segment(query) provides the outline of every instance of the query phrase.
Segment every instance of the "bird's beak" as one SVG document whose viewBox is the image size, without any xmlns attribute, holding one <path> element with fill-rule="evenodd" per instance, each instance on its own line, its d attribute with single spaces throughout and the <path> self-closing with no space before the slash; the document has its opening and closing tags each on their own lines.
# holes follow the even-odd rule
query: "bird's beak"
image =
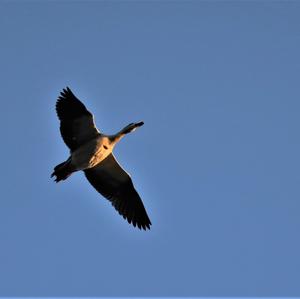
<svg viewBox="0 0 300 299">
<path fill-rule="evenodd" d="M 139 127 L 145 124 L 144 123 L 143 121 L 135 124 L 136 127 Z"/>
</svg>

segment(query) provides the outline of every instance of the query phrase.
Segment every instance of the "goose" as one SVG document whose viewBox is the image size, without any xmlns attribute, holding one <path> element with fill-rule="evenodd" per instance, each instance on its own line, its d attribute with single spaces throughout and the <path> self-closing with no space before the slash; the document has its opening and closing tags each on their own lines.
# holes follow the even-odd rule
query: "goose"
<svg viewBox="0 0 300 299">
<path fill-rule="evenodd" d="M 54 171 L 51 175 L 56 183 L 66 180 L 73 173 L 79 171 L 83 171 L 90 184 L 104 197 L 107 198 L 122 217 L 135 227 L 146 230 L 150 228 L 151 223 L 141 199 L 134 187 L 131 177 L 120 165 L 113 154 L 113 150 L 115 146 L 125 135 L 134 131 L 143 125 L 143 122 L 131 123 L 114 135 L 107 135 L 100 132 L 97 128 L 95 124 L 93 115 L 85 106 L 73 93 L 68 86 L 61 91 L 56 103 L 56 111 L 60 124 L 60 131 L 63 140 L 70 150 L 70 155 L 68 159 L 54 167 Z"/>
</svg>

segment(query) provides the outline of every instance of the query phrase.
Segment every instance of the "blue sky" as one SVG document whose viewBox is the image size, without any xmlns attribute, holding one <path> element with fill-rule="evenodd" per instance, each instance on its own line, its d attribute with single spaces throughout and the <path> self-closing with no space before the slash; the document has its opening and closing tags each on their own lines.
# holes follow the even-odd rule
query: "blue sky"
<svg viewBox="0 0 300 299">
<path fill-rule="evenodd" d="M 0 1 L 0 27 L 1 137 L 0 264 L 0 296 L 271 296 L 300 296 L 300 255 L 300 188 L 300 117 L 299 61 L 300 45 L 300 3 L 296 1 L 139 1 L 64 1 Z M 143 120 L 145 125 L 118 144 L 115 153 L 121 163 L 130 173 L 146 207 L 153 224 L 151 231 L 140 231 L 128 225 L 107 202 L 90 186 L 80 172 L 61 184 L 55 184 L 50 178 L 51 168 L 68 157 L 68 151 L 59 134 L 59 125 L 54 108 L 57 95 L 68 85 L 95 115 L 98 127 L 105 133 L 114 133 L 128 123 Z"/>
</svg>

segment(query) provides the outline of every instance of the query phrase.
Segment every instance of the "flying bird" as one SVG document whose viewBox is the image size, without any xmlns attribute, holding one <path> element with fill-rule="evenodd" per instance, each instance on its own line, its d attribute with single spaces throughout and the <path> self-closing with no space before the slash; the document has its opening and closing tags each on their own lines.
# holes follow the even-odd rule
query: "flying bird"
<svg viewBox="0 0 300 299">
<path fill-rule="evenodd" d="M 130 176 L 120 165 L 113 154 L 113 150 L 116 144 L 127 134 L 142 126 L 144 122 L 131 123 L 114 135 L 107 135 L 100 132 L 96 127 L 92 113 L 86 109 L 85 105 L 74 95 L 70 88 L 66 87 L 60 94 L 56 103 L 56 109 L 57 115 L 60 121 L 60 129 L 61 135 L 65 143 L 70 148 L 70 156 L 66 161 L 59 164 L 55 167 L 51 177 L 55 176 L 55 182 L 59 182 L 65 180 L 73 173 L 79 171 L 83 171 L 87 179 L 94 188 L 103 196 L 111 202 L 120 215 L 135 227 L 146 230 L 150 228 L 151 222 L 148 216 L 142 201 L 139 195 L 135 189 Z"/>
</svg>

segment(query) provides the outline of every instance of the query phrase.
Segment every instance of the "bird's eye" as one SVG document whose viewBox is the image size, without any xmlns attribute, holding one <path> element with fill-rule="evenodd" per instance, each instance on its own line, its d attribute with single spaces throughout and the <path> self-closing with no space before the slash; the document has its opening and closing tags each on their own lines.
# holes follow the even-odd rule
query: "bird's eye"
<svg viewBox="0 0 300 299">
<path fill-rule="evenodd" d="M 108 150 L 107 149 L 109 148 L 105 145 L 103 145 L 104 149 Z"/>
</svg>

